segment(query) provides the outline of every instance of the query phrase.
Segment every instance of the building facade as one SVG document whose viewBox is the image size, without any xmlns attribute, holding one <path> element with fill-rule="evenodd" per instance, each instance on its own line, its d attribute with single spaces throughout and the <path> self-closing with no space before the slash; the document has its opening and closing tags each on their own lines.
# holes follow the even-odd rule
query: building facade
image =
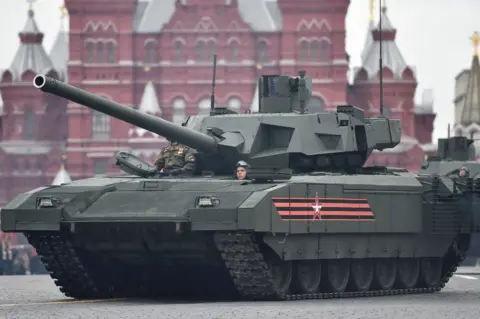
<svg viewBox="0 0 480 319">
<path fill-rule="evenodd" d="M 472 59 L 470 68 L 462 70 L 455 78 L 455 97 L 454 101 L 455 111 L 455 117 L 454 134 L 457 136 L 465 136 L 475 139 L 474 144 L 476 148 L 477 158 L 480 158 L 480 142 L 478 139 L 480 136 L 480 67 L 479 54 L 480 34 L 476 31 L 470 38 L 474 47 L 474 53 Z"/>
<path fill-rule="evenodd" d="M 379 31 L 374 22 L 373 10 L 362 56 L 362 67 L 351 69 L 345 44 L 346 32 L 345 19 L 351 1 L 263 0 L 153 0 L 148 1 L 124 0 L 97 1 L 91 0 L 65 0 L 69 16 L 69 32 L 60 29 L 53 49 L 47 55 L 41 43 L 43 36 L 30 9 L 25 29 L 19 33 L 21 44 L 10 68 L 1 72 L 0 88 L 3 98 L 2 134 L 0 144 L 1 173 L 0 206 L 19 192 L 52 182 L 64 158 L 63 176 L 65 169 L 71 179 L 85 178 L 97 174 L 119 172 L 114 165 L 115 151 L 127 149 L 151 162 L 167 141 L 159 136 L 76 104 L 40 92 L 32 87 L 31 80 L 36 73 L 46 73 L 93 93 L 179 124 L 186 116 L 209 112 L 212 74 L 212 55 L 217 53 L 216 103 L 239 112 L 258 111 L 257 80 L 261 74 L 297 74 L 298 70 L 305 70 L 313 79 L 312 97 L 308 105 L 310 111 L 334 110 L 337 104 L 351 103 L 364 109 L 367 116 L 379 116 Z M 402 142 L 393 149 L 374 153 L 369 160 L 369 164 L 405 167 L 417 171 L 426 154 L 436 152 L 431 140 L 434 119 L 432 91 L 425 91 L 422 105 L 415 105 L 414 98 L 417 86 L 415 69 L 407 64 L 395 42 L 396 31 L 388 16 L 387 7 L 382 10 L 384 105 L 392 117 L 403 120 Z M 354 80 L 351 84 L 347 79 L 352 71 Z"/>
</svg>

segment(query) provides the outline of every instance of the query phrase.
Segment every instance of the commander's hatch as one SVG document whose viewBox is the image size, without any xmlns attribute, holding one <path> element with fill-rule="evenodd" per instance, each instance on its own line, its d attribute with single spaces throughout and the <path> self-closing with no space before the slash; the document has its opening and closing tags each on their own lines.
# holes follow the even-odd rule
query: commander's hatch
<svg viewBox="0 0 480 319">
<path fill-rule="evenodd" d="M 151 176 L 151 173 L 155 168 L 150 165 L 142 160 L 138 157 L 130 153 L 123 151 L 121 151 L 116 154 L 116 165 L 120 167 L 124 172 L 141 177 L 145 178 Z"/>
</svg>

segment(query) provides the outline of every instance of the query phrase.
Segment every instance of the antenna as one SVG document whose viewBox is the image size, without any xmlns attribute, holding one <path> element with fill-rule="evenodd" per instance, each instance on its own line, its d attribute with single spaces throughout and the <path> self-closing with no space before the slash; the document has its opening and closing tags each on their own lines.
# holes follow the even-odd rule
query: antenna
<svg viewBox="0 0 480 319">
<path fill-rule="evenodd" d="M 215 104 L 215 91 L 216 73 L 216 54 L 214 54 L 213 57 L 213 71 L 212 86 L 212 90 L 211 97 L 210 106 L 211 112 L 210 110 L 210 115 L 214 115 L 215 111 L 214 112 Z"/>
<path fill-rule="evenodd" d="M 379 13 L 380 11 L 379 20 L 379 38 L 380 48 L 379 67 L 380 87 L 380 115 L 382 118 L 384 114 L 383 97 L 383 68 L 382 53 L 383 55 L 382 49 L 383 45 L 382 40 L 382 2 L 383 1 L 379 0 Z"/>
</svg>

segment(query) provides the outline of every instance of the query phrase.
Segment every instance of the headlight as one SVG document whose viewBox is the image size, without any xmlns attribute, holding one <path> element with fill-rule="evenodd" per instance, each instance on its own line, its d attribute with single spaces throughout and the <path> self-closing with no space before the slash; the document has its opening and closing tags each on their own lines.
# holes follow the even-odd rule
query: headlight
<svg viewBox="0 0 480 319">
<path fill-rule="evenodd" d="M 50 208 L 55 207 L 55 201 L 53 198 L 45 197 L 43 198 L 37 198 L 37 208 Z"/>
<path fill-rule="evenodd" d="M 201 196 L 196 198 L 196 207 L 213 207 L 218 205 L 220 201 L 219 200 L 217 197 L 209 196 Z"/>
</svg>

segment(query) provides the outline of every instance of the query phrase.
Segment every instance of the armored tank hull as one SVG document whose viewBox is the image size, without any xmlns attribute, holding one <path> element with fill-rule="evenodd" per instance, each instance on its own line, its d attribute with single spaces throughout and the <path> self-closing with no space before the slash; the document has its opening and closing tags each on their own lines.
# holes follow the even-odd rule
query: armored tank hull
<svg viewBox="0 0 480 319">
<path fill-rule="evenodd" d="M 472 178 L 478 186 L 480 183 L 480 163 L 475 158 L 475 152 L 474 140 L 461 136 L 453 136 L 455 137 L 442 138 L 438 139 L 438 152 L 437 156 L 428 158 L 423 164 L 419 173 L 425 174 L 446 176 L 452 178 L 460 178 L 460 172 L 464 171 L 466 177 Z M 469 252 L 467 257 L 462 264 L 464 266 L 474 266 L 480 263 L 480 233 L 472 233 L 471 238 L 471 242 Z"/>
<path fill-rule="evenodd" d="M 3 231 L 24 233 L 37 251 L 56 284 L 66 296 L 80 299 L 113 297 L 170 296 L 216 299 L 288 300 L 391 295 L 441 291 L 467 254 L 474 214 L 471 203 L 472 183 L 466 183 L 461 191 L 452 179 L 398 172 L 372 175 L 308 174 L 293 177 L 289 180 L 255 183 L 222 178 L 143 178 L 134 176 L 100 177 L 76 181 L 60 186 L 43 187 L 20 195 L 2 209 L 1 226 Z"/>
</svg>

